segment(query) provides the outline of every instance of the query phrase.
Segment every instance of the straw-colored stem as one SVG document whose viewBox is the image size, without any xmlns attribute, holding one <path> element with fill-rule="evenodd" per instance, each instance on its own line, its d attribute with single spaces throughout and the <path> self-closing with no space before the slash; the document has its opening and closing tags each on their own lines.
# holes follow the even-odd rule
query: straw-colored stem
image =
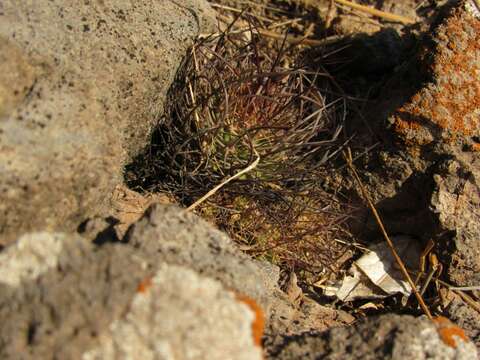
<svg viewBox="0 0 480 360">
<path fill-rule="evenodd" d="M 328 45 L 332 44 L 344 39 L 346 37 L 335 35 L 331 36 L 321 39 L 313 39 L 308 37 L 302 36 L 287 35 L 269 30 L 260 28 L 252 28 L 251 26 L 241 27 L 235 24 L 232 26 L 236 29 L 228 33 L 234 33 L 251 32 L 249 31 L 257 32 L 261 35 L 267 37 L 278 40 L 284 40 L 291 44 L 298 45 L 302 45 L 316 47 Z M 201 36 L 202 38 L 213 37 L 217 37 L 223 35 L 223 33 L 216 33 L 212 34 L 202 34 Z M 217 17 L 225 23 L 229 23 L 231 20 L 227 17 L 217 13 Z"/>
<path fill-rule="evenodd" d="M 275 39 L 281 40 L 285 39 L 289 43 L 296 45 L 303 45 L 315 47 L 328 45 L 337 42 L 344 38 L 341 36 L 333 35 L 320 40 L 316 39 L 312 39 L 307 37 L 288 35 L 278 33 L 263 29 L 256 29 L 261 35 Z"/>
<path fill-rule="evenodd" d="M 433 319 L 430 311 L 424 301 L 421 295 L 418 291 L 404 264 L 395 248 L 395 247 L 386 230 L 382 220 L 371 199 L 359 176 L 353 163 L 352 156 L 350 148 L 348 148 L 346 154 L 344 154 L 346 162 L 350 169 L 353 175 L 361 190 L 363 196 L 367 202 L 371 210 L 386 242 L 390 249 L 399 267 L 405 278 L 408 282 L 418 301 L 422 309 L 429 319 Z"/>
<path fill-rule="evenodd" d="M 257 157 L 256 160 L 247 167 L 236 174 L 228 178 L 223 181 L 218 185 L 211 190 L 201 198 L 187 208 L 187 211 L 191 211 L 193 210 L 217 192 L 223 187 L 227 184 L 245 174 L 256 168 L 260 161 L 260 155 L 255 151 Z"/>
<path fill-rule="evenodd" d="M 451 290 L 469 291 L 480 291 L 480 286 L 468 286 L 458 287 L 452 286 L 448 288 Z"/>
<path fill-rule="evenodd" d="M 462 291 L 457 290 L 453 290 L 455 293 L 461 297 L 463 301 L 464 301 L 473 308 L 480 313 L 480 304 L 473 299 L 468 295 Z"/>
<path fill-rule="evenodd" d="M 410 18 L 375 9 L 367 6 L 358 4 L 348 0 L 335 0 L 336 4 L 337 3 L 368 14 L 382 18 L 389 21 L 402 23 L 405 24 L 414 24 L 416 21 Z"/>
</svg>

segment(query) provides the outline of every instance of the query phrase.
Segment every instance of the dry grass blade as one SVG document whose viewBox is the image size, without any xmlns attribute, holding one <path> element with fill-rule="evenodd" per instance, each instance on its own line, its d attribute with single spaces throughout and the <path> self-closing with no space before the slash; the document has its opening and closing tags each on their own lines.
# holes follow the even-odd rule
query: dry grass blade
<svg viewBox="0 0 480 360">
<path fill-rule="evenodd" d="M 342 5 L 347 6 L 365 13 L 382 18 L 389 21 L 402 23 L 403 24 L 414 24 L 415 20 L 402 16 L 382 11 L 366 6 L 358 4 L 348 0 L 335 0 L 335 2 Z"/>
<path fill-rule="evenodd" d="M 470 306 L 474 309 L 480 313 L 480 306 L 479 302 L 478 302 L 473 299 L 468 295 L 462 291 L 456 290 L 454 290 L 455 293 L 459 295 L 462 299 L 464 301 Z"/>
<path fill-rule="evenodd" d="M 468 291 L 480 291 L 480 286 L 461 286 L 463 287 L 450 286 L 449 289 L 451 290 Z"/>
<path fill-rule="evenodd" d="M 236 174 L 223 181 L 218 185 L 201 198 L 187 208 L 188 211 L 192 211 L 200 205 L 209 198 L 213 196 L 215 194 L 223 187 L 232 181 L 247 173 L 252 170 L 257 166 L 260 161 L 260 155 L 259 157 L 257 153 L 257 157 L 255 161 L 246 168 L 240 171 Z"/>
<path fill-rule="evenodd" d="M 344 36 L 333 35 L 321 40 L 313 39 L 306 37 L 302 37 L 289 35 L 287 36 L 270 31 L 269 30 L 259 29 L 259 33 L 265 36 L 270 37 L 274 39 L 280 40 L 284 38 L 286 39 L 286 41 L 295 45 L 299 45 L 299 44 L 308 46 L 317 47 L 333 44 L 343 40 Z"/>
<path fill-rule="evenodd" d="M 395 249 L 395 247 L 386 230 L 382 220 L 360 178 L 353 163 L 352 155 L 350 149 L 348 148 L 347 152 L 343 155 L 361 191 L 364 198 L 367 202 L 370 209 L 381 231 L 383 236 L 389 247 L 401 271 L 408 282 L 419 303 L 420 306 L 429 319 L 433 319 L 430 311 L 424 301 L 409 273 L 405 265 Z"/>
<path fill-rule="evenodd" d="M 307 36 L 298 36 L 287 34 L 287 35 L 272 31 L 271 29 L 256 28 L 254 31 L 265 37 L 287 42 L 294 45 L 301 45 L 313 47 L 319 47 L 334 44 L 346 39 L 344 36 L 334 35 L 327 37 L 323 39 L 314 39 Z M 236 24 L 232 27 L 233 29 L 232 33 L 243 33 L 252 31 L 252 28 L 248 26 L 241 26 L 240 24 Z M 208 38 L 221 36 L 224 33 L 217 33 L 213 34 L 202 34 L 201 38 Z M 217 17 L 221 20 L 227 23 L 231 22 L 230 18 L 217 13 Z"/>
</svg>

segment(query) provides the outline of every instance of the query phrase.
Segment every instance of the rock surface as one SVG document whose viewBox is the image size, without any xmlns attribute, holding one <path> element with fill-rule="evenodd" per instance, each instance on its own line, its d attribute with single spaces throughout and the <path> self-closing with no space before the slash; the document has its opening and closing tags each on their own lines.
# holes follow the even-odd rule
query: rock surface
<svg viewBox="0 0 480 360">
<path fill-rule="evenodd" d="M 277 285 L 279 274 L 275 266 L 253 260 L 239 251 L 228 237 L 193 214 L 172 206 L 153 204 L 138 222 L 132 225 L 122 242 L 113 242 L 115 234 L 105 230 L 106 223 L 99 224 L 98 229 L 103 237 L 98 246 L 87 239 L 74 235 L 39 233 L 25 235 L 0 253 L 0 321 L 4 324 L 0 329 L 0 359 L 15 359 L 18 353 L 25 353 L 28 358 L 45 358 L 52 354 L 59 358 L 71 358 L 102 359 L 128 358 L 129 354 L 142 354 L 142 358 L 187 358 L 200 359 L 211 358 L 254 359 L 260 357 L 259 343 L 264 333 L 266 349 L 279 337 L 350 322 L 353 319 L 341 319 L 338 312 L 320 305 L 307 298 L 290 301 Z M 98 240 L 99 236 L 92 233 L 91 237 Z"/>
<path fill-rule="evenodd" d="M 148 254 L 155 254 L 156 261 L 175 265 L 186 266 L 204 275 L 209 276 L 221 281 L 226 287 L 246 295 L 256 300 L 267 312 L 270 305 L 270 294 L 276 286 L 273 280 L 258 263 L 236 249 L 233 243 L 224 233 L 209 226 L 206 222 L 195 215 L 185 211 L 180 211 L 177 207 L 154 204 L 147 211 L 142 219 L 131 227 L 124 240 L 134 247 Z"/>
<path fill-rule="evenodd" d="M 443 17 L 424 41 L 417 60 L 407 63 L 389 83 L 391 100 L 388 134 L 392 143 L 385 141 L 385 146 L 368 160 L 362 172 L 365 183 L 380 212 L 390 234 L 405 234 L 417 237 L 425 246 L 430 239 L 436 243 L 433 251 L 439 258 L 444 267 L 447 281 L 458 286 L 476 286 L 480 280 L 480 179 L 480 71 L 480 17 L 471 0 L 454 1 L 445 11 Z M 368 225 L 370 229 L 378 229 L 372 218 Z M 413 73 L 417 77 L 418 87 L 411 83 Z M 377 123 L 387 120 L 377 116 Z M 408 83 L 402 80 L 408 76 Z"/>
<path fill-rule="evenodd" d="M 348 322 L 339 319 L 339 312 L 323 306 L 308 298 L 304 298 L 297 304 L 278 288 L 279 271 L 276 266 L 253 260 L 238 250 L 233 243 L 224 233 L 209 226 L 206 222 L 195 215 L 185 211 L 179 211 L 177 207 L 154 204 L 148 209 L 143 218 L 131 227 L 124 240 L 136 248 L 148 254 L 155 254 L 157 261 L 186 267 L 218 280 L 228 288 L 240 294 L 249 296 L 260 305 L 266 318 L 266 337 L 274 337 L 279 334 L 293 334 L 316 329 L 324 329 L 333 324 L 343 324 Z"/>
<path fill-rule="evenodd" d="M 38 0 L 32 8 L 28 3 L 8 0 L 0 4 L 0 195 L 0 245 L 8 244 L 23 232 L 56 229 L 71 229 L 86 218 L 102 209 L 102 203 L 120 180 L 123 164 L 145 146 L 151 130 L 163 108 L 164 96 L 173 79 L 178 65 L 187 48 L 199 33 L 209 31 L 212 23 L 209 8 L 203 0 L 173 1 L 115 1 L 111 0 L 70 3 Z"/>
<path fill-rule="evenodd" d="M 20 353 L 24 359 L 54 358 L 69 359 L 126 359 L 130 358 L 193 359 L 261 359 L 261 350 L 254 335 L 259 314 L 250 304 L 217 280 L 186 267 L 167 264 L 154 253 L 148 253 L 129 244 L 107 243 L 99 247 L 75 235 L 39 233 L 24 236 L 14 245 L 7 247 L 0 255 L 0 319 L 3 325 L 0 330 L 0 359 L 17 359 Z M 226 274 L 232 268 L 222 269 Z"/>
<path fill-rule="evenodd" d="M 385 146 L 368 160 L 362 172 L 365 182 L 381 213 L 390 233 L 414 235 L 425 241 L 432 239 L 436 242 L 435 250 L 447 268 L 449 280 L 460 286 L 478 285 L 480 270 L 480 242 L 478 238 L 480 202 L 480 126 L 478 120 L 480 112 L 480 16 L 472 10 L 472 1 L 460 1 L 448 10 L 441 21 L 424 41 L 418 60 L 405 64 L 388 84 L 389 119 L 388 137 L 391 135 L 392 144 L 385 140 Z M 373 117 L 384 126 L 386 120 L 376 108 Z M 418 79 L 418 89 L 412 82 L 412 76 Z M 402 80 L 408 76 L 408 83 Z M 372 221 L 371 228 L 377 228 Z"/>
<path fill-rule="evenodd" d="M 479 312 L 463 301 L 459 297 L 455 297 L 451 303 L 447 306 L 446 312 L 447 316 L 453 321 L 460 327 L 465 330 L 465 332 L 469 337 L 476 345 L 480 352 L 480 312 Z"/>
<path fill-rule="evenodd" d="M 132 225 L 122 242 L 106 241 L 99 246 L 77 235 L 38 233 L 26 235 L 0 252 L 0 359 L 17 359 L 20 353 L 24 359 L 50 358 L 73 359 L 124 359 L 140 357 L 144 359 L 262 359 L 260 340 L 266 323 L 263 346 L 268 359 L 315 358 L 321 355 L 327 358 L 350 358 L 350 352 L 372 358 L 387 358 L 391 351 L 396 356 L 434 356 L 441 351 L 445 359 L 473 359 L 463 355 L 473 347 L 472 343 L 459 344 L 456 350 L 438 342 L 439 333 L 431 329 L 432 323 L 408 317 L 388 317 L 362 325 L 329 331 L 327 336 L 317 331 L 350 322 L 354 319 L 333 309 L 329 309 L 302 295 L 291 302 L 277 286 L 278 272 L 274 267 L 250 259 L 235 248 L 229 238 L 194 215 L 176 207 L 153 204 L 141 220 Z"/>
<path fill-rule="evenodd" d="M 386 315 L 380 317 L 368 319 L 351 327 L 335 328 L 323 333 L 306 333 L 296 337 L 285 338 L 283 343 L 274 356 L 275 359 L 283 360 L 298 359 L 347 359 L 390 359 L 394 360 L 407 359 L 439 359 L 473 360 L 477 358 L 475 346 L 470 342 L 464 341 L 455 336 L 455 345 L 451 346 L 445 342 L 434 323 L 427 319 L 421 319 L 408 316 Z"/>
<path fill-rule="evenodd" d="M 417 189 L 425 194 L 425 205 L 430 213 L 431 232 L 438 241 L 437 249 L 443 256 L 451 281 L 459 285 L 465 286 L 477 284 L 480 280 L 480 240 L 477 235 L 480 231 L 480 154 L 480 124 L 478 120 L 480 113 L 480 17 L 471 10 L 469 1 L 461 1 L 459 5 L 453 8 L 447 18 L 436 30 L 431 40 L 432 44 L 424 50 L 425 55 L 424 60 L 431 80 L 423 87 L 391 117 L 392 129 L 403 147 L 402 152 L 393 157 L 401 158 L 407 163 L 411 173 L 409 179 L 416 177 L 433 189 L 432 193 L 427 195 L 420 185 Z"/>
<path fill-rule="evenodd" d="M 100 336 L 100 344 L 82 355 L 82 360 L 151 359 L 179 360 L 184 359 L 216 359 L 261 360 L 262 356 L 260 347 L 255 345 L 252 333 L 252 324 L 255 320 L 255 315 L 247 305 L 238 301 L 232 292 L 227 291 L 218 281 L 202 276 L 191 270 L 177 266 L 171 266 L 164 264 L 151 279 L 146 280 L 142 288 L 133 298 L 127 313 L 120 319 L 112 323 L 107 334 Z"/>
</svg>

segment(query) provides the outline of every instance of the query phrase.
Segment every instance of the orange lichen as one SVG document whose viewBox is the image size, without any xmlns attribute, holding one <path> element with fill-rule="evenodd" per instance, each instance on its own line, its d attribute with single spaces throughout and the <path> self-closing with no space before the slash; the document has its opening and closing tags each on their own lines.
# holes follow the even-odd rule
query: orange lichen
<svg viewBox="0 0 480 360">
<path fill-rule="evenodd" d="M 405 114 L 405 111 L 401 108 L 398 112 L 397 116 L 396 117 L 395 128 L 397 132 L 404 133 L 409 130 L 418 130 L 423 126 L 414 120 L 409 120 L 408 117 L 410 117 L 410 113 Z M 408 116 L 403 116 L 406 115 Z"/>
<path fill-rule="evenodd" d="M 459 339 L 466 342 L 469 340 L 464 331 L 464 330 L 454 324 L 448 319 L 440 316 L 433 319 L 433 321 L 436 326 L 441 339 L 445 344 L 453 348 L 457 348 L 457 340 Z"/>
<path fill-rule="evenodd" d="M 146 293 L 148 290 L 152 285 L 152 278 L 150 277 L 146 277 L 146 278 L 142 280 L 139 284 L 137 288 L 137 293 Z"/>
<path fill-rule="evenodd" d="M 242 294 L 236 293 L 237 300 L 247 305 L 253 312 L 255 316 L 254 322 L 252 324 L 252 331 L 254 342 L 257 346 L 261 346 L 262 339 L 264 331 L 265 325 L 265 318 L 264 313 L 261 307 L 257 304 L 255 300 L 247 296 Z"/>
<path fill-rule="evenodd" d="M 471 150 L 475 152 L 480 152 L 480 143 L 475 143 L 471 145 Z"/>
<path fill-rule="evenodd" d="M 457 9 L 452 16 L 439 28 L 436 39 L 440 41 L 435 50 L 436 54 L 430 70 L 435 76 L 437 82 L 428 86 L 412 97 L 411 101 L 398 110 L 395 116 L 395 130 L 403 137 L 407 136 L 411 140 L 413 131 L 419 130 L 423 126 L 433 126 L 443 130 L 447 130 L 451 141 L 458 136 L 472 136 L 480 132 L 480 122 L 474 114 L 480 110 L 480 84 L 477 78 L 480 69 L 475 59 L 480 53 L 480 21 L 467 13 Z M 425 124 L 419 123 L 419 119 L 426 119 Z"/>
</svg>

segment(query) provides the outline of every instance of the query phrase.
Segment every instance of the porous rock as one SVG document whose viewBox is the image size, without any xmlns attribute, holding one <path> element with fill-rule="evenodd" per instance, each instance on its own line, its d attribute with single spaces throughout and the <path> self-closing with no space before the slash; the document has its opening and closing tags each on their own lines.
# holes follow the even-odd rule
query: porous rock
<svg viewBox="0 0 480 360">
<path fill-rule="evenodd" d="M 279 348 L 273 358 L 282 360 L 293 359 L 315 360 L 320 359 L 390 359 L 395 360 L 406 359 L 473 360 L 477 358 L 475 346 L 470 342 L 455 338 L 456 346 L 451 346 L 444 341 L 433 322 L 425 318 L 421 319 L 406 315 L 402 316 L 396 315 L 386 315 L 374 318 L 369 318 L 350 327 L 334 328 L 322 333 L 305 333 L 298 336 L 285 338 L 283 343 Z"/>
<path fill-rule="evenodd" d="M 261 359 L 261 349 L 254 343 L 253 326 L 257 314 L 231 291 L 215 280 L 184 267 L 165 264 L 157 261 L 155 253 L 147 254 L 127 244 L 109 243 L 98 247 L 76 235 L 38 233 L 27 235 L 1 253 L 0 264 L 0 347 L 0 359 L 134 359 Z M 30 264 L 16 265 L 20 260 L 27 261 L 33 260 Z"/>
<path fill-rule="evenodd" d="M 460 327 L 465 330 L 466 333 L 469 337 L 476 345 L 479 350 L 480 348 L 480 312 L 479 312 L 468 304 L 456 296 L 446 309 L 446 315 Z"/>
<path fill-rule="evenodd" d="M 153 359 L 158 358 L 167 360 L 196 359 L 224 359 L 253 360 L 262 358 L 260 347 L 255 345 L 252 334 L 252 324 L 255 320 L 255 315 L 247 305 L 237 301 L 234 294 L 224 289 L 218 281 L 202 276 L 195 272 L 183 267 L 164 264 L 146 285 L 144 290 L 135 295 L 127 314 L 112 324 L 108 333 L 100 337 L 100 345 L 84 353 L 82 359 L 86 360 L 143 359 Z"/>
<path fill-rule="evenodd" d="M 430 215 L 430 219 L 424 219 L 431 224 L 431 236 L 438 241 L 437 249 L 441 254 L 448 271 L 450 281 L 462 286 L 478 284 L 480 280 L 480 240 L 478 236 L 480 225 L 478 214 L 480 210 L 480 119 L 480 15 L 473 10 L 473 2 L 469 0 L 459 1 L 446 18 L 436 29 L 429 43 L 424 50 L 424 65 L 427 69 L 430 79 L 413 97 L 397 110 L 391 118 L 392 130 L 403 148 L 398 155 L 407 161 L 413 170 L 413 175 L 422 180 L 429 190 L 418 186 L 417 191 L 423 191 Z"/>
<path fill-rule="evenodd" d="M 293 304 L 277 285 L 279 275 L 276 266 L 256 261 L 241 253 L 227 236 L 193 214 L 174 206 L 154 204 L 136 224 L 132 225 L 122 242 L 110 240 L 102 222 L 98 228 L 102 236 L 90 235 L 100 241 L 93 242 L 77 235 L 42 233 L 27 234 L 3 250 L 0 257 L 0 359 L 17 359 L 20 353 L 27 359 L 49 358 L 122 359 L 141 354 L 142 358 L 183 358 L 202 359 L 209 358 L 256 359 L 261 353 L 258 346 L 265 325 L 264 342 L 267 352 L 283 336 L 327 328 L 333 324 L 348 323 L 340 319 L 337 311 L 322 306 L 307 298 L 302 298 L 299 304 Z"/>
<path fill-rule="evenodd" d="M 388 119 L 391 144 L 385 140 L 384 150 L 376 152 L 366 167 L 368 171 L 362 172 L 368 190 L 374 200 L 390 234 L 396 233 L 414 235 L 426 244 L 429 239 L 435 242 L 434 250 L 443 265 L 448 281 L 458 286 L 476 286 L 480 280 L 480 223 L 479 219 L 480 207 L 480 86 L 480 14 L 472 0 L 451 1 L 443 14 L 443 18 L 424 39 L 418 58 L 404 65 L 402 70 L 389 83 L 393 107 Z M 419 83 L 406 88 L 400 77 L 415 73 Z M 375 222 L 370 221 L 371 229 L 377 229 Z"/>
<path fill-rule="evenodd" d="M 461 0 L 450 3 L 443 13 L 443 18 L 424 39 L 417 58 L 404 66 L 390 82 L 386 97 L 392 105 L 388 119 L 378 115 L 376 119 L 390 124 L 387 130 L 392 141 L 368 161 L 363 174 L 365 183 L 390 234 L 407 234 L 415 236 L 425 244 L 432 239 L 435 245 L 433 251 L 443 265 L 443 274 L 450 283 L 459 286 L 476 286 L 480 280 L 480 223 L 479 219 L 480 205 L 480 14 L 472 0 Z M 447 308 L 447 315 L 459 325 L 467 325 L 466 330 L 475 340 L 480 328 L 464 305 Z M 370 231 L 378 228 L 372 217 L 367 223 Z M 409 83 L 416 80 L 418 84 L 406 84 L 402 77 L 408 78 Z"/>
<path fill-rule="evenodd" d="M 136 291 L 137 286 L 148 273 L 140 258 L 125 246 L 116 246 L 110 245 L 97 248 L 82 238 L 74 235 L 35 233 L 22 237 L 19 243 L 6 248 L 3 252 L 0 273 L 5 274 L 0 281 L 0 320 L 2 324 L 0 331 L 0 359 L 17 359 L 21 353 L 23 359 L 44 359 L 48 358 L 79 359 L 81 354 L 97 340 L 98 335 L 104 332 L 112 322 L 124 313 Z M 33 257 L 35 261 L 13 270 L 9 263 L 21 259 L 28 261 Z M 8 279 L 10 275 L 21 279 L 20 283 Z M 45 246 L 40 252 L 38 246 Z"/>
<path fill-rule="evenodd" d="M 16 288 L 26 281 L 34 280 L 52 268 L 58 266 L 58 258 L 64 247 L 66 241 L 66 237 L 60 234 L 38 233 L 34 235 L 30 234 L 23 235 L 17 242 L 0 253 L 0 283 L 9 285 Z"/>
<path fill-rule="evenodd" d="M 186 267 L 218 280 L 227 288 L 253 299 L 260 306 L 265 317 L 266 326 L 264 342 L 269 348 L 279 334 L 297 334 L 314 329 L 323 329 L 334 324 L 343 324 L 349 321 L 342 321 L 340 312 L 325 307 L 308 298 L 304 298 L 296 305 L 278 286 L 279 275 L 277 266 L 260 262 L 252 259 L 237 249 L 231 239 L 222 232 L 214 228 L 196 215 L 174 206 L 155 204 L 148 209 L 143 218 L 131 227 L 124 239 L 128 244 L 147 254 L 155 254 L 156 261 Z"/>
<path fill-rule="evenodd" d="M 163 108 L 164 95 L 173 79 L 180 60 L 197 35 L 211 30 L 212 18 L 208 5 L 202 0 L 175 1 L 171 0 L 139 1 L 98 1 L 78 2 L 38 0 L 33 7 L 27 2 L 7 0 L 0 3 L 0 245 L 8 244 L 20 234 L 31 230 L 71 229 L 84 219 L 102 210 L 103 202 L 120 180 L 124 163 L 134 156 L 145 146 L 151 130 Z"/>
<path fill-rule="evenodd" d="M 205 221 L 193 214 L 182 210 L 175 206 L 169 206 L 154 204 L 146 212 L 143 218 L 131 227 L 124 240 L 134 247 L 148 254 L 156 254 L 157 261 L 175 265 L 185 266 L 207 276 L 212 277 L 222 282 L 226 287 L 251 297 L 258 302 L 267 312 L 271 301 L 270 294 L 276 286 L 275 281 L 262 266 L 238 250 L 226 234 L 208 225 Z"/>
</svg>

